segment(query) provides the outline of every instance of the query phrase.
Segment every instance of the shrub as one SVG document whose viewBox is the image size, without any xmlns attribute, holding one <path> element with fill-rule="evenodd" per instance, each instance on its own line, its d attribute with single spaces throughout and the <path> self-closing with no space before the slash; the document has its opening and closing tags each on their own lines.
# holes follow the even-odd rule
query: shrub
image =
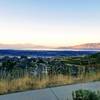
<svg viewBox="0 0 100 100">
<path fill-rule="evenodd" d="M 95 92 L 88 90 L 78 90 L 72 93 L 73 100 L 100 100 L 100 92 L 98 91 L 99 92 Z"/>
</svg>

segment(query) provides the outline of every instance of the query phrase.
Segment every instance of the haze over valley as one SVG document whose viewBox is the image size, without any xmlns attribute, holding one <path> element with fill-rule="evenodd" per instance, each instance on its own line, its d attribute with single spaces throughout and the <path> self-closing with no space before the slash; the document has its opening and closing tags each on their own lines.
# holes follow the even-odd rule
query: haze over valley
<svg viewBox="0 0 100 100">
<path fill-rule="evenodd" d="M 85 44 L 76 45 L 72 46 L 60 47 L 46 46 L 41 45 L 27 44 L 0 44 L 0 49 L 8 49 L 21 50 L 100 50 L 100 43 L 87 43 Z"/>
</svg>

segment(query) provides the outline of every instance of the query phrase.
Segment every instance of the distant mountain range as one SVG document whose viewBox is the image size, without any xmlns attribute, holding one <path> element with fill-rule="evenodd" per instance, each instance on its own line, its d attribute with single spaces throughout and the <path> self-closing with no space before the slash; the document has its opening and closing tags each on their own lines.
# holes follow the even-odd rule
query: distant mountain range
<svg viewBox="0 0 100 100">
<path fill-rule="evenodd" d="M 47 49 L 47 50 L 51 49 L 58 50 L 100 50 L 100 43 L 86 43 L 88 44 L 84 44 L 72 46 L 60 47 L 56 48 L 52 47 L 47 46 L 49 47 L 45 46 L 30 44 L 0 44 L 0 49 L 13 49 L 18 50 L 16 49 L 21 50 L 42 50 Z"/>
<path fill-rule="evenodd" d="M 78 45 L 66 47 L 60 47 L 57 49 L 61 49 L 74 50 L 100 50 L 100 43 L 88 43 L 84 44 Z"/>
<path fill-rule="evenodd" d="M 41 49 L 49 49 L 49 47 L 39 45 L 29 44 L 0 44 L 0 49 L 13 49 L 18 50 L 16 49 L 21 50 L 28 50 Z"/>
</svg>

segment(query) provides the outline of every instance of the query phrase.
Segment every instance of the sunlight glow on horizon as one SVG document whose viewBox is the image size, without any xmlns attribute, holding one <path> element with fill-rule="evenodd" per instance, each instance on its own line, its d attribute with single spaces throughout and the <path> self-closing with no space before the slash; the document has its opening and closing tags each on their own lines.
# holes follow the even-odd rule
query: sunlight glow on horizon
<svg viewBox="0 0 100 100">
<path fill-rule="evenodd" d="M 94 6 L 92 3 L 86 4 L 87 10 L 85 7 L 85 4 L 80 3 L 78 4 L 78 0 L 77 1 L 78 8 L 75 8 L 75 6 L 72 7 L 71 2 L 67 2 L 64 0 L 62 2 L 62 5 L 60 6 L 61 1 L 60 3 L 59 1 L 55 7 L 54 7 L 53 3 L 50 3 L 50 4 L 44 0 L 43 1 L 40 5 L 40 3 L 33 0 L 35 2 L 24 0 L 20 0 L 16 1 L 16 3 L 11 0 L 7 0 L 11 2 L 10 3 L 5 0 L 4 0 L 6 2 L 3 2 L 3 0 L 1 0 L 0 3 L 3 5 L 0 5 L 0 44 L 26 44 L 28 43 L 38 45 L 49 46 L 54 47 L 65 46 L 81 44 L 86 43 L 99 43 L 100 41 L 100 7 L 98 8 L 97 2 Z M 66 5 L 64 4 L 68 5 L 69 3 L 72 8 L 70 9 L 66 7 L 67 8 L 64 8 L 62 7 Z M 82 5 L 84 8 L 82 8 L 78 5 Z M 32 6 L 31 2 L 32 2 L 34 6 Z M 94 9 L 91 7 L 95 6 Z M 43 5 L 47 5 L 48 6 L 43 6 Z M 54 0 L 56 2 L 58 1 Z M 91 8 L 91 9 L 89 8 L 90 6 Z M 80 10 L 80 11 L 78 10 L 79 8 Z M 51 0 L 46 0 L 49 1 Z M 41 7 L 43 8 L 38 8 Z M 27 3 L 28 1 L 28 5 Z M 15 4 L 15 8 L 14 6 Z"/>
</svg>

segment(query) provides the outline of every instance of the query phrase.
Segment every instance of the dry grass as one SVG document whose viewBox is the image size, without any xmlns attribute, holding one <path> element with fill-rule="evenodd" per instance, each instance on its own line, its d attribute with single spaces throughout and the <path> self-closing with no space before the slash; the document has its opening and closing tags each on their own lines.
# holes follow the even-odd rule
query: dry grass
<svg viewBox="0 0 100 100">
<path fill-rule="evenodd" d="M 57 75 L 54 76 L 50 78 L 48 83 L 50 87 L 51 86 L 61 85 L 64 84 L 62 85 L 67 84 L 71 84 L 73 82 L 72 77 L 61 75 L 59 75 L 55 76 Z"/>
<path fill-rule="evenodd" d="M 0 94 L 3 94 L 8 92 L 8 85 L 6 81 L 2 80 L 0 82 Z"/>
<path fill-rule="evenodd" d="M 0 80 L 0 94 L 3 94 L 11 92 L 22 91 L 32 89 L 37 89 L 44 88 L 50 86 L 56 86 L 60 85 L 71 84 L 77 82 L 84 82 L 91 81 L 100 80 L 100 73 L 98 72 L 99 73 L 88 75 L 87 74 L 84 78 L 82 75 L 80 77 L 74 78 L 70 76 L 59 75 L 55 75 L 51 77 L 47 77 L 40 79 L 32 77 L 26 76 L 22 78 L 12 80 L 8 81 L 10 80 Z"/>
<path fill-rule="evenodd" d="M 89 80 L 87 81 L 93 81 L 100 80 L 100 72 L 96 72 L 98 73 L 91 73 L 86 75 L 84 79 L 85 81 Z"/>
<path fill-rule="evenodd" d="M 10 92 L 14 92 L 27 90 L 31 89 L 44 88 L 46 87 L 48 82 L 48 78 L 42 79 L 43 80 L 36 79 L 26 76 L 25 77 L 17 79 L 12 80 L 8 81 L 10 80 L 1 80 L 0 83 L 0 94 L 4 94 Z"/>
</svg>

